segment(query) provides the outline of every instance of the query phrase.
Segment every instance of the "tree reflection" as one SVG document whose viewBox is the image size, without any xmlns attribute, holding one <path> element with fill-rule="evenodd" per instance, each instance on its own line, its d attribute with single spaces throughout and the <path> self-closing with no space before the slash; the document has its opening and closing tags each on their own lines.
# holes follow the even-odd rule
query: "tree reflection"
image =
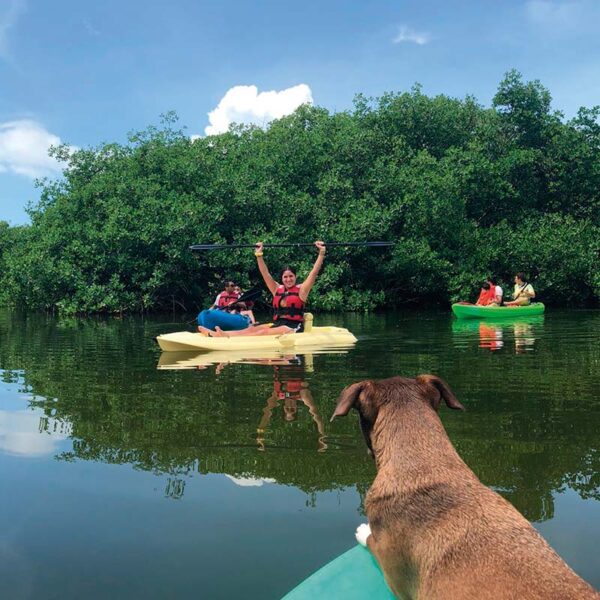
<svg viewBox="0 0 600 600">
<path fill-rule="evenodd" d="M 165 327 L 160 322 L 139 320 L 62 320 L 38 316 L 0 318 L 0 366 L 3 380 L 17 387 L 44 415 L 32 424 L 35 435 L 68 435 L 73 447 L 57 457 L 62 460 L 88 460 L 128 465 L 166 477 L 165 496 L 182 499 L 186 481 L 197 474 L 215 473 L 294 486 L 309 494 L 352 486 L 364 494 L 375 474 L 355 419 L 329 425 L 326 421 L 343 386 L 361 379 L 432 372 L 446 378 L 468 410 L 462 415 L 440 412 L 449 435 L 464 460 L 486 484 L 497 489 L 531 520 L 551 519 L 555 494 L 569 487 L 583 498 L 600 498 L 599 414 L 597 404 L 599 348 L 596 337 L 553 330 L 536 335 L 535 352 L 518 355 L 507 353 L 507 334 L 503 351 L 482 353 L 478 346 L 458 346 L 448 317 L 428 320 L 406 318 L 398 328 L 398 317 L 348 317 L 350 329 L 369 331 L 372 339 L 349 354 L 315 355 L 313 368 L 303 362 L 259 364 L 238 363 L 221 367 L 218 377 L 213 366 L 172 371 L 155 370 L 158 356 L 150 339 Z M 587 316 L 581 331 L 600 331 L 600 318 Z"/>
</svg>

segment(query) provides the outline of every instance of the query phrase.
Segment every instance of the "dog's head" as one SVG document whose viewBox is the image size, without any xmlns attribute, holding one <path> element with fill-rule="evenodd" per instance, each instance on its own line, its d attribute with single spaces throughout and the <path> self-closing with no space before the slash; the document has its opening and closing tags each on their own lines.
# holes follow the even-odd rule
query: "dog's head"
<svg viewBox="0 0 600 600">
<path fill-rule="evenodd" d="M 421 375 L 413 379 L 396 377 L 377 382 L 368 380 L 353 384 L 347 387 L 341 392 L 334 412 L 331 421 L 339 416 L 346 416 L 352 407 L 356 409 L 359 414 L 361 428 L 367 445 L 372 454 L 373 450 L 371 439 L 371 432 L 381 409 L 388 406 L 400 408 L 404 406 L 423 406 L 427 409 L 437 411 L 443 399 L 450 409 L 464 410 L 463 406 L 456 398 L 446 382 L 434 375 Z"/>
</svg>

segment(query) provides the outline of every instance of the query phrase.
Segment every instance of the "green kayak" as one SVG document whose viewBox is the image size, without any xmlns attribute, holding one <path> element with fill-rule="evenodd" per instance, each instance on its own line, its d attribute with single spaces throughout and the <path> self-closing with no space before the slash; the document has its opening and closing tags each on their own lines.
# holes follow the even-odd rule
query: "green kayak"
<svg viewBox="0 0 600 600">
<path fill-rule="evenodd" d="M 526 306 L 505 307 L 507 306 L 478 306 L 470 304 L 452 304 L 452 310 L 456 317 L 460 319 L 493 319 L 518 318 L 528 316 L 540 315 L 544 313 L 545 307 L 543 303 L 533 303 Z"/>
<path fill-rule="evenodd" d="M 337 600 L 394 600 L 394 596 L 386 585 L 384 578 L 375 560 L 367 549 L 357 545 L 320 569 L 286 595 L 282 600 L 314 600 L 318 599 Z"/>
</svg>

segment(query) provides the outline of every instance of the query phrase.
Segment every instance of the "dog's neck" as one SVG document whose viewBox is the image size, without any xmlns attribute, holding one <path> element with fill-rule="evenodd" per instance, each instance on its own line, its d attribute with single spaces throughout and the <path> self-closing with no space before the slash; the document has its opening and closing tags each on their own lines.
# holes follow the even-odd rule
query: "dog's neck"
<svg viewBox="0 0 600 600">
<path fill-rule="evenodd" d="M 378 475 L 387 474 L 393 477 L 397 484 L 410 486 L 412 481 L 419 480 L 419 475 L 463 463 L 450 441 L 436 412 L 424 404 L 412 404 L 410 405 L 382 407 L 378 415 L 371 433 L 371 439 Z"/>
</svg>

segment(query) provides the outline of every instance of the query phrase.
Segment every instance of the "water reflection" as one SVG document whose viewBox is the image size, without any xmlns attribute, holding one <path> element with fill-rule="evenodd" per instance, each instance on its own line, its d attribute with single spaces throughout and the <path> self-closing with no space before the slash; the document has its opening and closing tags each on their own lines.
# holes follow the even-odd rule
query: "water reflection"
<svg viewBox="0 0 600 600">
<path fill-rule="evenodd" d="M 164 493 L 165 498 L 170 498 L 176 500 L 182 499 L 185 489 L 186 482 L 185 479 L 175 477 L 171 478 L 172 477 L 168 478 Z"/>
<path fill-rule="evenodd" d="M 311 371 L 315 354 L 346 354 L 350 349 L 341 347 L 342 348 L 323 349 L 300 352 L 281 349 L 241 350 L 231 350 L 200 352 L 190 352 L 186 351 L 174 352 L 161 352 L 156 369 L 165 370 L 205 369 L 213 365 L 221 366 L 220 372 L 224 366 L 238 363 L 252 365 L 287 365 L 299 360 L 304 361 L 306 371 Z"/>
<path fill-rule="evenodd" d="M 215 374 L 219 376 L 228 365 L 238 363 L 266 366 L 273 370 L 272 390 L 263 409 L 261 418 L 256 430 L 256 439 L 258 450 L 265 452 L 268 446 L 267 431 L 274 413 L 281 413 L 282 421 L 290 424 L 298 419 L 299 406 L 305 407 L 313 420 L 318 433 L 317 452 L 325 452 L 327 448 L 325 424 L 304 374 L 314 372 L 314 357 L 312 353 L 287 354 L 276 350 L 265 350 L 260 353 L 252 350 L 252 355 L 248 357 L 248 351 L 232 352 L 218 351 L 193 354 L 185 352 L 163 352 L 156 367 L 161 370 L 206 369 L 215 364 Z M 331 353 L 344 353 L 348 350 L 337 349 L 332 351 L 322 350 L 320 354 Z M 257 480 L 250 477 L 249 481 L 264 481 L 264 479 Z"/>
<path fill-rule="evenodd" d="M 446 430 L 463 459 L 485 483 L 497 489 L 531 520 L 552 523 L 561 534 L 572 530 L 573 521 L 559 507 L 566 492 L 576 513 L 585 505 L 600 500 L 599 404 L 600 312 L 549 314 L 543 319 L 509 322 L 458 322 L 441 312 L 332 315 L 331 322 L 348 327 L 360 340 L 350 352 L 321 354 L 269 353 L 254 356 L 211 353 L 159 354 L 151 338 L 166 327 L 157 320 L 62 320 L 43 317 L 3 317 L 0 312 L 0 422 L 0 478 L 17 491 L 26 480 L 32 498 L 46 493 L 39 474 L 49 471 L 56 482 L 55 507 L 69 501 L 69 488 L 89 492 L 70 512 L 87 523 L 90 504 L 97 495 L 96 477 L 101 477 L 109 500 L 132 494 L 136 507 L 145 502 L 162 516 L 150 513 L 149 522 L 164 522 L 163 532 L 192 506 L 195 512 L 174 538 L 177 545 L 192 521 L 206 527 L 203 515 L 213 510 L 222 524 L 238 516 L 241 529 L 223 553 L 229 554 L 241 544 L 254 549 L 257 537 L 242 528 L 271 520 L 273 507 L 295 520 L 309 506 L 311 512 L 303 526 L 274 527 L 266 533 L 281 532 L 282 542 L 265 542 L 264 553 L 286 555 L 291 536 L 310 526 L 331 528 L 327 539 L 346 541 L 337 519 L 357 520 L 361 509 L 360 499 L 375 475 L 355 418 L 328 425 L 340 389 L 357 380 L 432 372 L 446 379 L 468 410 L 463 415 L 440 411 Z M 591 520 L 584 533 L 592 550 L 600 527 Z M 111 531 L 115 510 L 100 523 L 103 530 Z M 35 462 L 40 472 L 24 478 L 21 474 Z M 306 542 L 300 549 L 314 546 L 313 534 Z"/>
<path fill-rule="evenodd" d="M 299 404 L 303 404 L 308 410 L 316 426 L 318 433 L 317 452 L 323 452 L 327 449 L 325 427 L 321 414 L 309 388 L 308 382 L 304 380 L 302 362 L 274 367 L 273 386 L 273 391 L 267 402 L 257 429 L 257 440 L 258 450 L 266 451 L 266 432 L 274 411 L 280 410 L 284 421 L 289 423 L 297 420 Z M 312 356 L 308 355 L 312 361 Z"/>
<path fill-rule="evenodd" d="M 526 322 L 522 323 L 515 323 L 513 326 L 513 331 L 515 347 L 515 352 L 519 354 L 533 349 L 536 339 L 535 323 Z"/>
<path fill-rule="evenodd" d="M 26 457 L 37 457 L 52 456 L 59 448 L 61 441 L 68 439 L 71 433 L 71 427 L 70 423 L 57 420 L 47 416 L 39 409 L 34 410 L 24 408 L 13 410 L 0 410 L 0 453 Z"/>
<path fill-rule="evenodd" d="M 454 340 L 454 345 L 458 347 L 465 347 L 477 341 L 479 348 L 495 352 L 503 350 L 521 354 L 533 350 L 537 339 L 540 339 L 543 334 L 544 316 L 535 316 L 510 320 L 496 320 L 456 319 L 452 321 L 452 329 Z"/>
</svg>

